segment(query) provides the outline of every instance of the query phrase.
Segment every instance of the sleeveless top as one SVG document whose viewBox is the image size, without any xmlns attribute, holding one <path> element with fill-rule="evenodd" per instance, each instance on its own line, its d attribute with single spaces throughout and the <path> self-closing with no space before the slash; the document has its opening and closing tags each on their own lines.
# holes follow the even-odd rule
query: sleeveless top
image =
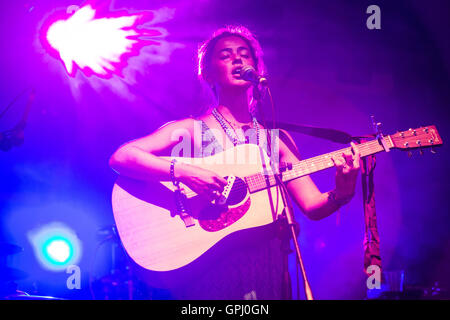
<svg viewBox="0 0 450 320">
<path fill-rule="evenodd" d="M 288 269 L 288 255 L 290 251 L 289 237 L 284 219 L 280 219 L 269 225 L 235 232 L 225 237 L 199 258 L 179 272 L 177 279 L 182 279 L 181 285 L 176 285 L 169 289 L 164 299 L 197 300 L 274 300 L 291 299 L 291 284 Z M 218 142 L 213 133 L 204 121 L 201 121 L 202 133 L 202 149 L 208 148 L 219 152 L 223 150 L 222 145 Z"/>
</svg>

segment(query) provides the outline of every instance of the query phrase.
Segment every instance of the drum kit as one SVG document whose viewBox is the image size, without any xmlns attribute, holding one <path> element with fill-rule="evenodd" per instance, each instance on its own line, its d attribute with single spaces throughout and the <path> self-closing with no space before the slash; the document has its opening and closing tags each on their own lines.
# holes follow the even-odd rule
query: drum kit
<svg viewBox="0 0 450 320">
<path fill-rule="evenodd" d="M 128 260 L 119 240 L 114 226 L 108 226 L 97 231 L 99 239 L 98 247 L 105 245 L 106 252 L 110 259 L 108 266 L 108 274 L 97 277 L 92 276 L 89 282 L 90 291 L 92 299 L 99 299 L 104 300 L 115 299 L 141 299 L 146 293 L 147 288 L 132 276 Z M 14 268 L 8 265 L 9 257 L 23 252 L 22 247 L 10 243 L 0 242 L 0 300 L 63 300 L 65 299 L 49 296 L 32 295 L 18 289 L 17 281 L 26 279 L 30 276 L 25 272 L 19 269 Z"/>
<path fill-rule="evenodd" d="M 49 296 L 45 296 L 31 295 L 25 292 L 18 290 L 16 281 L 22 280 L 28 277 L 27 273 L 19 269 L 13 268 L 8 266 L 8 257 L 19 253 L 23 251 L 21 247 L 14 244 L 8 243 L 0 243 L 0 299 L 3 300 L 62 300 L 59 298 Z"/>
</svg>

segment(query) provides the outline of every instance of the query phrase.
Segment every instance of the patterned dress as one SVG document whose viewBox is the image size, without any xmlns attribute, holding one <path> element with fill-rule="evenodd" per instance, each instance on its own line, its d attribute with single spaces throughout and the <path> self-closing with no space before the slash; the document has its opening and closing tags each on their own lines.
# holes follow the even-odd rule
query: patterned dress
<svg viewBox="0 0 450 320">
<path fill-rule="evenodd" d="M 291 299 L 291 288 L 288 267 L 288 255 L 290 251 L 289 239 L 285 219 L 281 219 L 269 225 L 235 232 L 220 241 L 197 260 L 178 270 L 173 275 L 174 285 L 168 288 L 167 294 L 163 297 L 157 294 L 152 295 L 154 299 L 209 300 L 272 300 Z M 202 142 L 204 147 L 209 146 L 209 151 L 212 147 L 216 152 L 221 151 L 222 147 L 215 138 L 208 126 L 202 120 Z"/>
</svg>

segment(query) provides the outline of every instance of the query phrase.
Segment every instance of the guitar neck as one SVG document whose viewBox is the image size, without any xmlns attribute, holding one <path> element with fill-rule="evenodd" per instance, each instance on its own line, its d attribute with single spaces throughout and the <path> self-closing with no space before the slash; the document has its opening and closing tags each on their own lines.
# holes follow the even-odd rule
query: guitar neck
<svg viewBox="0 0 450 320">
<path fill-rule="evenodd" d="M 340 156 L 345 152 L 351 152 L 351 147 L 347 147 L 339 150 L 304 160 L 303 160 L 292 165 L 292 169 L 285 170 L 281 176 L 282 181 L 286 182 L 320 171 L 333 167 L 335 163 L 330 159 L 335 156 Z M 259 173 L 254 175 L 245 177 L 248 186 L 251 193 L 259 191 L 273 186 L 277 184 L 277 178 L 271 173 L 269 174 Z M 364 157 L 384 151 L 383 147 L 377 139 L 357 145 L 362 158 Z M 394 146 L 390 136 L 385 136 L 384 141 L 389 148 L 395 147 Z"/>
</svg>

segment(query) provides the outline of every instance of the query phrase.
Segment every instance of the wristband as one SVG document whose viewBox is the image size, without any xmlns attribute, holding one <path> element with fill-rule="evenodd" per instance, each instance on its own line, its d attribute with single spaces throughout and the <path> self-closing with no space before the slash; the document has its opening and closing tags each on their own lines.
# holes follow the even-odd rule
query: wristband
<svg viewBox="0 0 450 320">
<path fill-rule="evenodd" d="M 336 189 L 334 189 L 328 192 L 328 201 L 335 204 L 340 207 L 350 202 L 353 197 L 354 196 L 348 196 L 344 198 L 340 199 L 337 199 L 336 196 Z"/>
<path fill-rule="evenodd" d="M 174 172 L 174 168 L 176 161 L 176 159 L 172 159 L 170 167 L 170 177 L 172 182 L 174 186 L 178 186 L 179 185 L 179 181 L 176 180 Z"/>
</svg>

